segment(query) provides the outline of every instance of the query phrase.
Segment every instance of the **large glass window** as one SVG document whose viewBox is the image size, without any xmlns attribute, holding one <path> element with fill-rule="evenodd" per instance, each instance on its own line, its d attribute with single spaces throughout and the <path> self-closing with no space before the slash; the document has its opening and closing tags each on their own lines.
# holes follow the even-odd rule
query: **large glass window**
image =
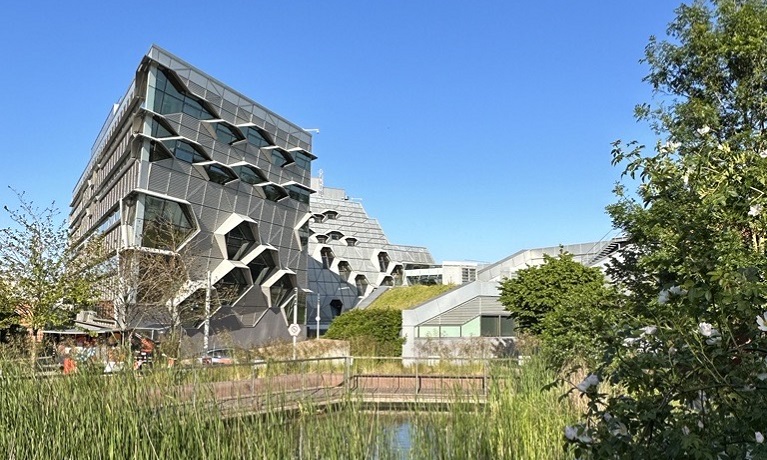
<svg viewBox="0 0 767 460">
<path fill-rule="evenodd" d="M 187 206 L 176 202 L 146 195 L 144 202 L 144 220 L 142 240 L 142 246 L 159 249 L 175 250 L 195 230 L 191 213 Z"/>
<path fill-rule="evenodd" d="M 514 327 L 513 320 L 510 316 L 494 315 L 482 315 L 480 321 L 480 333 L 482 337 L 512 337 L 514 334 Z"/>
<path fill-rule="evenodd" d="M 368 281 L 366 277 L 363 275 L 359 275 L 355 278 L 355 282 L 357 290 L 357 295 L 360 296 L 364 296 L 368 285 Z"/>
<path fill-rule="evenodd" d="M 227 250 L 227 257 L 231 260 L 240 260 L 246 254 L 252 250 L 258 243 L 258 238 L 252 226 L 256 225 L 249 222 L 242 222 L 226 234 L 225 239 Z"/>
<path fill-rule="evenodd" d="M 252 261 L 248 265 L 249 269 L 250 269 L 254 285 L 260 285 L 268 276 L 271 270 L 277 266 L 274 256 L 270 250 L 267 250 L 260 254 Z"/>
<path fill-rule="evenodd" d="M 249 285 L 249 281 L 244 268 L 235 268 L 221 278 L 215 285 L 219 298 L 226 299 L 231 303 L 247 289 Z"/>
<path fill-rule="evenodd" d="M 193 95 L 189 94 L 183 86 L 172 74 L 168 73 L 162 69 L 157 69 L 154 102 L 153 111 L 165 115 L 165 114 L 184 113 L 190 115 L 199 120 L 208 120 L 216 118 L 203 104 L 200 99 Z"/>
<path fill-rule="evenodd" d="M 267 134 L 258 128 L 254 127 L 247 127 L 242 129 L 248 142 L 258 148 L 260 148 L 268 146 L 273 145 L 269 138 Z"/>
<path fill-rule="evenodd" d="M 311 157 L 300 151 L 294 151 L 293 156 L 295 160 L 296 165 L 300 168 L 306 170 L 310 170 L 311 166 Z"/>
<path fill-rule="evenodd" d="M 326 247 L 321 249 L 321 256 L 322 260 L 323 268 L 327 269 L 330 268 L 335 257 L 333 252 L 330 247 Z"/>
<path fill-rule="evenodd" d="M 289 275 L 284 275 L 270 287 L 270 291 L 272 303 L 272 307 L 281 306 L 284 302 L 291 294 L 294 287 Z"/>
<path fill-rule="evenodd" d="M 203 166 L 208 176 L 210 181 L 223 185 L 227 183 L 237 179 L 237 177 L 233 171 L 223 165 L 219 164 L 209 164 Z"/>
<path fill-rule="evenodd" d="M 173 137 L 177 135 L 167 123 L 167 122 L 157 117 L 152 117 L 151 128 L 151 136 L 155 138 L 160 138 Z"/>
<path fill-rule="evenodd" d="M 214 123 L 214 130 L 216 135 L 216 139 L 221 142 L 226 143 L 231 145 L 232 143 L 245 139 L 236 130 L 232 128 L 228 125 L 224 123 Z"/>
<path fill-rule="evenodd" d="M 263 190 L 268 200 L 276 202 L 287 197 L 287 193 L 280 187 L 273 184 L 269 184 L 262 186 L 262 190 Z"/>
<path fill-rule="evenodd" d="M 175 157 L 180 160 L 189 163 L 195 163 L 207 161 L 211 161 L 206 153 L 198 146 L 182 140 L 172 140 L 170 141 L 162 141 L 162 143 L 168 150 L 172 152 Z"/>
<path fill-rule="evenodd" d="M 278 166 L 283 167 L 295 161 L 288 152 L 278 148 L 274 148 L 276 149 L 272 149 L 271 155 L 271 159 L 272 163 Z"/>
<path fill-rule="evenodd" d="M 310 197 L 310 192 L 303 188 L 291 184 L 285 186 L 286 191 L 287 190 L 290 197 L 295 200 L 309 205 Z"/>
<path fill-rule="evenodd" d="M 264 174 L 260 170 L 254 166 L 250 165 L 239 165 L 231 167 L 240 178 L 245 183 L 253 185 L 262 183 L 268 181 Z"/>
<path fill-rule="evenodd" d="M 380 272 L 386 272 L 388 268 L 390 261 L 388 254 L 385 252 L 380 252 L 378 255 L 378 259 Z"/>
<path fill-rule="evenodd" d="M 338 265 L 338 270 L 341 277 L 344 281 L 348 281 L 349 278 L 352 271 L 350 264 L 346 261 L 340 261 Z"/>
<path fill-rule="evenodd" d="M 163 143 L 155 141 L 151 141 L 149 156 L 149 161 L 152 162 L 173 158 L 171 153 Z"/>
</svg>

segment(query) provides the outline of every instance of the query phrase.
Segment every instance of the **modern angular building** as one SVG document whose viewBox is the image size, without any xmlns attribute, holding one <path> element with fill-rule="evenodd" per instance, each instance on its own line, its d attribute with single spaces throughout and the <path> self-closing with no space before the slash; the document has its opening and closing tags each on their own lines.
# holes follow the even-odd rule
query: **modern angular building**
<svg viewBox="0 0 767 460">
<path fill-rule="evenodd" d="M 231 293 L 213 312 L 210 329 L 213 336 L 223 331 L 229 344 L 248 347 L 276 338 L 287 338 L 294 306 L 304 307 L 304 296 L 299 295 L 307 285 L 307 253 L 311 167 L 311 136 L 306 131 L 162 49 L 153 45 L 141 62 L 125 95 L 110 113 L 93 146 L 90 159 L 75 189 L 71 203 L 70 235 L 78 241 L 102 233 L 111 250 L 120 260 L 141 253 L 168 257 L 183 252 L 195 260 L 190 266 L 191 279 L 179 290 L 174 302 L 200 303 L 209 282 L 218 291 Z M 140 323 L 148 318 L 125 318 L 119 301 L 112 298 L 115 322 Z M 200 334 L 200 322 L 186 325 L 191 336 Z"/>
<path fill-rule="evenodd" d="M 495 263 L 477 268 L 474 281 L 468 281 L 437 297 L 403 312 L 403 325 L 402 334 L 405 339 L 401 355 L 409 358 L 445 355 L 460 356 L 481 353 L 488 355 L 503 355 L 514 351 L 515 329 L 511 315 L 500 302 L 500 283 L 507 278 L 513 278 L 517 271 L 528 267 L 542 265 L 545 261 L 544 255 L 557 256 L 562 251 L 572 254 L 574 260 L 588 267 L 598 267 L 604 270 L 606 265 L 626 244 L 626 239 L 621 237 L 602 241 L 522 250 Z M 461 272 L 470 276 L 472 272 Z"/>
<path fill-rule="evenodd" d="M 320 332 L 325 331 L 332 320 L 343 312 L 355 307 L 363 308 L 389 288 L 408 284 L 407 277 L 409 270 L 433 267 L 434 261 L 428 249 L 421 247 L 390 244 L 378 220 L 369 217 L 361 203 L 355 199 L 350 199 L 343 189 L 324 187 L 322 176 L 312 179 L 311 185 L 316 192 L 311 198 L 310 236 L 308 240 L 309 255 L 308 282 L 311 292 L 308 306 L 307 325 L 311 336 L 317 333 L 318 323 Z"/>
</svg>

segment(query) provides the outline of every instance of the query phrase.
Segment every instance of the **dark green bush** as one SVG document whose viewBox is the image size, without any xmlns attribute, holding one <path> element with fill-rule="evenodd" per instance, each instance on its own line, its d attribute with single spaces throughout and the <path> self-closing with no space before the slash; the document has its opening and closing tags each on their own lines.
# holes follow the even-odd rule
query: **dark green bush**
<svg viewBox="0 0 767 460">
<path fill-rule="evenodd" d="M 358 356 L 401 356 L 402 346 L 404 339 L 400 337 L 402 325 L 402 316 L 401 311 L 392 309 L 382 309 L 374 308 L 363 310 L 351 310 L 342 314 L 333 321 L 325 335 L 329 339 L 346 340 L 350 341 L 351 353 Z"/>
</svg>

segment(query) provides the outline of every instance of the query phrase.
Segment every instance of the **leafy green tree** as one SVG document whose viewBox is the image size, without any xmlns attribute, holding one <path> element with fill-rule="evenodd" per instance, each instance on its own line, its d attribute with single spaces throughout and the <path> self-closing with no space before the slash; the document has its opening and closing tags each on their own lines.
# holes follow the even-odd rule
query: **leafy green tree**
<svg viewBox="0 0 767 460">
<path fill-rule="evenodd" d="M 500 285 L 500 301 L 515 319 L 518 329 L 538 336 L 547 355 L 558 366 L 573 358 L 586 358 L 592 362 L 604 347 L 598 340 L 604 335 L 594 333 L 613 325 L 617 299 L 614 290 L 606 284 L 605 277 L 599 268 L 587 267 L 575 261 L 572 254 L 563 253 L 556 257 L 544 255 L 544 264 L 526 268 L 517 272 L 515 277 L 506 279 Z"/>
<path fill-rule="evenodd" d="M 580 455 L 604 458 L 766 458 L 764 409 L 767 405 L 767 343 L 764 311 L 767 298 L 765 239 L 767 232 L 767 4 L 764 0 L 717 0 L 680 6 L 664 40 L 650 39 L 644 59 L 651 69 L 646 79 L 655 90 L 656 101 L 637 107 L 638 119 L 648 121 L 662 139 L 649 154 L 635 143 L 613 145 L 614 163 L 624 163 L 626 175 L 641 181 L 634 195 L 617 186 L 618 202 L 608 208 L 616 227 L 623 230 L 632 242 L 610 276 L 622 287 L 632 320 L 618 330 L 618 337 L 600 368 L 573 391 L 584 392 L 590 400 L 590 412 L 581 425 L 567 428 L 566 435 Z M 602 395 L 596 382 L 610 381 L 616 393 Z"/>
<path fill-rule="evenodd" d="M 4 208 L 16 226 L 0 229 L 0 271 L 3 318 L 0 327 L 19 325 L 28 329 L 33 339 L 43 327 L 61 325 L 71 318 L 76 306 L 88 304 L 97 299 L 96 284 L 100 275 L 98 264 L 101 260 L 100 242 L 96 239 L 76 247 L 71 244 L 65 223 L 57 221 L 57 210 L 52 206 L 40 209 L 25 199 L 22 193 L 18 193 L 20 204 L 19 209 Z M 34 338 L 30 349 L 33 358 L 37 352 Z"/>
<path fill-rule="evenodd" d="M 327 339 L 349 340 L 352 354 L 374 356 L 401 356 L 403 340 L 401 336 L 402 322 L 402 314 L 400 310 L 385 308 L 371 308 L 363 310 L 357 309 L 350 310 L 335 318 L 325 335 Z"/>
</svg>

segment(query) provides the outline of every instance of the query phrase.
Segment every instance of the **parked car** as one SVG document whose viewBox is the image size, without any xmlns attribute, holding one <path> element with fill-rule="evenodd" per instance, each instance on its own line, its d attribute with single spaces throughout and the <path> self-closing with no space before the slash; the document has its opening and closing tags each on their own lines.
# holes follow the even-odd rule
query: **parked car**
<svg viewBox="0 0 767 460">
<path fill-rule="evenodd" d="M 211 349 L 197 360 L 202 364 L 215 365 L 227 365 L 236 363 L 234 349 L 228 348 L 219 348 L 215 349 Z"/>
</svg>

